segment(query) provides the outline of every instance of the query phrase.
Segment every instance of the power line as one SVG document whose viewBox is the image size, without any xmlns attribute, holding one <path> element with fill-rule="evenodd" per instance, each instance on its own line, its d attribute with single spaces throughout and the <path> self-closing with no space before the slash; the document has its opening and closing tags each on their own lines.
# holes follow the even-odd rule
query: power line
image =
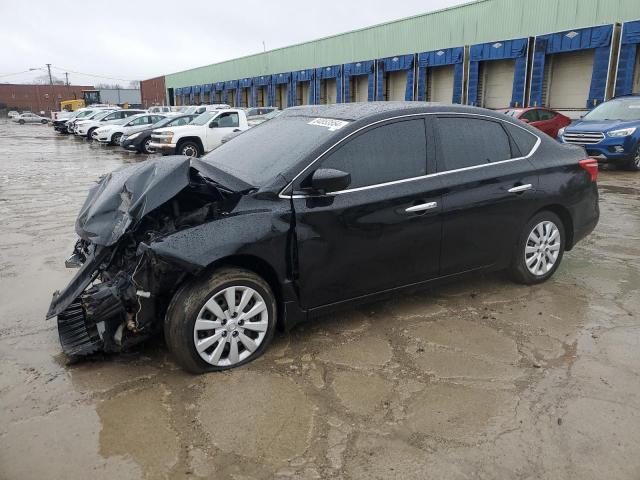
<svg viewBox="0 0 640 480">
<path fill-rule="evenodd" d="M 13 76 L 25 73 L 28 73 L 33 70 L 30 69 L 28 70 L 27 70 L 19 72 L 4 74 L 0 74 L 0 78 L 4 77 Z"/>
<path fill-rule="evenodd" d="M 80 72 L 69 69 L 65 67 L 61 67 L 53 66 L 52 64 L 52 68 L 70 73 L 74 73 L 74 74 L 87 76 L 112 80 L 124 81 L 129 82 L 134 81 L 138 81 L 135 79 L 127 79 L 112 77 L 107 76 Z"/>
</svg>

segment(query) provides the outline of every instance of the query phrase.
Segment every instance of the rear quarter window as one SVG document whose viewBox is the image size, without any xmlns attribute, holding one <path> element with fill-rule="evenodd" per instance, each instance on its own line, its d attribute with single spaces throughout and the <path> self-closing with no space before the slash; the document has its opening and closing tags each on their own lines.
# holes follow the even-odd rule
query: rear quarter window
<svg viewBox="0 0 640 480">
<path fill-rule="evenodd" d="M 505 122 L 504 125 L 511 136 L 517 147 L 521 156 L 525 156 L 529 155 L 538 141 L 538 137 L 525 129 L 510 123 Z"/>
</svg>

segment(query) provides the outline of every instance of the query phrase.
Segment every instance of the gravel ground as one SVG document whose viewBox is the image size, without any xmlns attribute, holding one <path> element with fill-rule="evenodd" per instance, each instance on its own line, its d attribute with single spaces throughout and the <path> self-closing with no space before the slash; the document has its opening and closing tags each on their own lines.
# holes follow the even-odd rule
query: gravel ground
<svg viewBox="0 0 640 480">
<path fill-rule="evenodd" d="M 73 222 L 88 189 L 102 173 L 146 157 L 55 134 L 50 127 L 0 123 L 0 478 L 7 479 L 269 478 L 432 479 L 639 479 L 640 470 L 640 175 L 608 169 L 600 174 L 602 219 L 596 231 L 567 255 L 554 278 L 542 286 L 516 286 L 500 274 L 484 276 L 344 312 L 278 335 L 266 355 L 248 366 L 225 373 L 191 377 L 174 364 L 159 340 L 131 352 L 67 366 L 58 342 L 55 322 L 43 320 L 53 290 L 63 287 L 72 275 L 62 265 L 74 239 Z"/>
</svg>

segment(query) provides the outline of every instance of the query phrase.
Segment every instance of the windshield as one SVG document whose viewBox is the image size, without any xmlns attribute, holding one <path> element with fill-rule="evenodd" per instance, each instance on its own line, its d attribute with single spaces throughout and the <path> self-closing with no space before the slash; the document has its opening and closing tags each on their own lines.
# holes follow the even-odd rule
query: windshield
<svg viewBox="0 0 640 480">
<path fill-rule="evenodd" d="M 100 120 L 106 117 L 112 113 L 113 113 L 113 111 L 107 110 L 108 111 L 103 111 L 96 115 L 93 119 L 98 120 Z"/>
<path fill-rule="evenodd" d="M 219 113 L 217 112 L 204 112 L 194 119 L 191 123 L 193 125 L 204 125 L 215 116 Z"/>
<path fill-rule="evenodd" d="M 75 116 L 74 114 L 74 118 L 85 118 L 94 113 L 94 111 L 92 110 L 85 110 L 80 112 L 78 112 Z"/>
<path fill-rule="evenodd" d="M 336 134 L 325 127 L 309 124 L 313 119 L 306 117 L 284 116 L 261 124 L 246 131 L 229 142 L 225 143 L 204 157 L 204 160 L 221 170 L 240 179 L 245 182 L 257 187 L 265 185 L 279 174 L 291 167 L 316 148 Z"/>
<path fill-rule="evenodd" d="M 133 117 L 129 116 L 131 117 L 127 117 L 116 120 L 109 122 L 112 125 L 122 125 L 127 122 L 131 120 Z"/>
<path fill-rule="evenodd" d="M 640 97 L 636 98 L 611 100 L 601 104 L 583 117 L 584 120 L 623 120 L 627 121 L 640 120 Z"/>
</svg>

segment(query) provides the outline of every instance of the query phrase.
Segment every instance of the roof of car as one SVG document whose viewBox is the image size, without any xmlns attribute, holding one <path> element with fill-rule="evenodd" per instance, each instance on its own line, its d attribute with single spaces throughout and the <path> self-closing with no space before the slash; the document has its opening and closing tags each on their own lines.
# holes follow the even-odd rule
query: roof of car
<svg viewBox="0 0 640 480">
<path fill-rule="evenodd" d="M 283 113 L 283 117 L 289 116 L 322 117 L 343 120 L 355 121 L 387 113 L 412 111 L 410 113 L 456 112 L 479 113 L 487 114 L 488 110 L 476 107 L 460 105 L 426 102 L 404 102 L 387 101 L 383 102 L 370 102 L 323 105 L 303 106 L 287 108 Z"/>
</svg>

